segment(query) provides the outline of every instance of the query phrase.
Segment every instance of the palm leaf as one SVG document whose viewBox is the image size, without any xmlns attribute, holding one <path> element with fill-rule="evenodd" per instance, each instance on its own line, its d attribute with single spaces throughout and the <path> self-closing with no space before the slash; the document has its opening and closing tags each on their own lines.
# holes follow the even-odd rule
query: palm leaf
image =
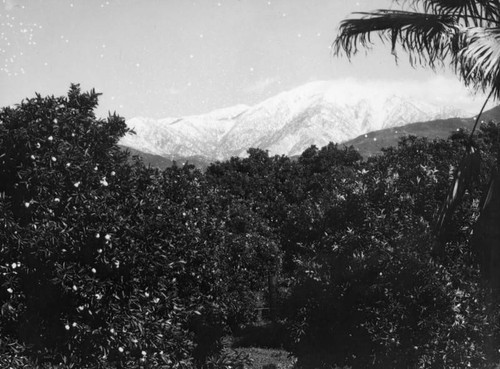
<svg viewBox="0 0 500 369">
<path fill-rule="evenodd" d="M 364 17 L 356 19 L 348 19 L 341 22 L 338 36 L 334 42 L 334 54 L 339 55 L 343 50 L 349 59 L 359 51 L 358 45 L 368 49 L 372 44 L 371 35 L 377 33 L 382 41 L 390 40 L 393 54 L 397 43 L 409 54 L 411 64 L 424 64 L 434 67 L 437 61 L 442 62 L 450 52 L 455 54 L 454 41 L 458 34 L 455 17 L 449 15 L 431 14 L 403 11 L 381 10 L 369 13 L 357 13 Z"/>
<path fill-rule="evenodd" d="M 500 98 L 500 28 L 490 28 L 474 27 L 466 30 L 462 35 L 463 39 L 461 49 L 457 54 L 456 64 L 458 72 L 465 84 L 475 86 L 473 87 L 484 89 L 491 88 L 495 96 Z"/>
<path fill-rule="evenodd" d="M 421 6 L 426 13 L 443 14 L 450 15 L 462 20 L 466 26 L 472 25 L 475 26 L 484 26 L 498 23 L 500 16 L 499 2 L 496 0 L 398 0 L 395 1 L 398 3 L 410 4 L 414 8 Z"/>
<path fill-rule="evenodd" d="M 492 89 L 496 98 L 500 98 L 500 27 L 464 27 L 454 15 L 446 14 L 432 14 L 402 11 L 381 10 L 369 13 L 359 13 L 361 18 L 348 19 L 341 22 L 338 36 L 334 42 L 334 54 L 338 55 L 344 52 L 350 58 L 359 51 L 359 47 L 368 48 L 372 45 L 372 34 L 377 34 L 384 41 L 390 41 L 394 55 L 397 43 L 409 54 L 411 64 L 427 65 L 434 69 L 438 61 L 442 66 L 447 59 L 465 84 L 481 90 Z M 442 7 L 449 6 L 450 0 L 428 0 L 424 3 L 440 3 Z M 461 6 L 472 6 L 470 1 L 460 0 Z M 413 0 L 413 2 L 424 2 L 424 0 Z M 500 5 L 496 5 L 496 10 L 500 10 Z M 483 0 L 484 4 L 488 2 Z"/>
<path fill-rule="evenodd" d="M 448 224 L 452 217 L 455 210 L 460 203 L 466 190 L 471 188 L 473 181 L 479 177 L 480 164 L 481 160 L 479 152 L 473 146 L 469 146 L 460 163 L 453 182 L 449 188 L 447 197 L 440 210 L 435 225 L 435 231 L 440 244 L 435 246 L 434 252 L 439 253 L 443 250 L 444 236 Z"/>
<path fill-rule="evenodd" d="M 495 187 L 496 189 L 495 183 L 498 179 L 496 173 L 495 173 L 490 180 L 488 188 L 488 190 L 482 201 L 481 208 L 481 213 L 485 213 L 491 206 L 493 197 L 494 197 Z"/>
<path fill-rule="evenodd" d="M 480 215 L 475 225 L 471 239 L 471 247 L 478 255 L 483 278 L 490 282 L 491 288 L 500 289 L 500 191 L 500 180 L 498 172 L 494 172 L 490 180 L 487 192 L 483 198 Z"/>
</svg>

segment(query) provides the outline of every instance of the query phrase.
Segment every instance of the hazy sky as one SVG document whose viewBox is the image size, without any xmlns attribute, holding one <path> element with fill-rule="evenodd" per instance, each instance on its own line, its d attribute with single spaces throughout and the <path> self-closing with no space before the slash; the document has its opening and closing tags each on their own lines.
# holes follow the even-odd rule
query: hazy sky
<svg viewBox="0 0 500 369">
<path fill-rule="evenodd" d="M 37 93 L 60 95 L 65 94 L 71 83 L 80 83 L 84 89 L 95 88 L 102 93 L 99 114 L 105 116 L 108 111 L 116 111 L 127 119 L 135 116 L 162 117 L 197 114 L 241 103 L 251 105 L 282 91 L 316 80 L 352 79 L 353 83 L 365 83 L 395 86 L 423 91 L 427 98 L 452 103 L 459 101 L 469 110 L 481 104 L 481 99 L 473 100 L 450 73 L 410 68 L 405 55 L 400 55 L 399 66 L 395 63 L 388 46 L 376 48 L 366 55 L 360 54 L 349 63 L 348 59 L 332 57 L 330 46 L 335 38 L 340 21 L 352 12 L 391 7 L 391 0 L 105 0 L 0 0 L 0 106 L 14 104 Z"/>
</svg>

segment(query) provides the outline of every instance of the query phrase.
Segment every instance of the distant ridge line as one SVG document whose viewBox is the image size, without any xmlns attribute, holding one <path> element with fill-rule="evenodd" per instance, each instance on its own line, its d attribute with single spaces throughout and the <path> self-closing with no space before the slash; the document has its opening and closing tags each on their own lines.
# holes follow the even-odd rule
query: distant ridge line
<svg viewBox="0 0 500 369">
<path fill-rule="evenodd" d="M 352 146 L 357 149 L 364 158 L 380 154 L 383 147 L 396 146 L 400 138 L 411 135 L 432 139 L 439 138 L 445 139 L 458 129 L 465 129 L 470 130 L 474 123 L 474 117 L 469 118 L 456 118 L 440 119 L 422 122 L 417 122 L 405 125 L 370 132 L 339 144 L 345 146 Z M 123 146 L 122 149 L 130 151 L 132 155 L 136 155 L 141 157 L 145 164 L 162 169 L 172 166 L 174 160 L 178 165 L 182 165 L 187 162 L 203 170 L 218 159 L 200 156 L 186 157 L 165 156 L 145 153 L 139 150 Z M 482 121 L 487 122 L 491 121 L 500 122 L 500 105 L 483 113 L 483 117 Z"/>
</svg>

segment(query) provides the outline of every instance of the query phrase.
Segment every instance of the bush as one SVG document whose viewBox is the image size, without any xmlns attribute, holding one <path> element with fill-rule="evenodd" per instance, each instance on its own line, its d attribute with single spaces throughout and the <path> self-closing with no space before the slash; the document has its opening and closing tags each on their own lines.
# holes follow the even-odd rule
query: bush
<svg viewBox="0 0 500 369">
<path fill-rule="evenodd" d="M 230 316 L 239 316 L 252 290 L 256 272 L 241 273 L 240 269 L 269 257 L 254 249 L 261 240 L 234 235 L 225 227 L 227 208 L 222 207 L 219 192 L 207 185 L 200 173 L 189 166 L 169 169 L 164 172 L 145 167 L 141 162 L 129 163 L 128 156 L 118 148 L 117 141 L 128 131 L 123 118 L 113 114 L 106 120 L 96 119 L 93 112 L 98 100 L 96 92 L 82 93 L 77 85 L 72 85 L 67 97 L 38 97 L 24 101 L 15 108 L 4 108 L 0 113 L 0 177 L 0 201 L 1 213 L 0 294 L 2 339 L 9 343 L 8 348 L 2 348 L 2 358 L 12 355 L 39 363 L 85 366 L 202 366 L 209 357 L 217 357 L 221 349 L 220 342 Z"/>
<path fill-rule="evenodd" d="M 356 368 L 373 367 L 442 368 L 485 367 L 498 360 L 498 353 L 491 349 L 499 342 L 498 319 L 488 292 L 482 287 L 478 269 L 466 243 L 475 212 L 465 206 L 459 209 L 448 237 L 446 257 L 436 260 L 430 255 L 434 237 L 430 225 L 447 189 L 449 167 L 455 163 L 460 152 L 454 143 L 411 138 L 402 140 L 399 148 L 386 150 L 383 156 L 371 160 L 346 176 L 335 176 L 336 189 L 332 193 L 329 187 L 295 208 L 289 218 L 296 237 L 289 239 L 291 250 L 296 243 L 295 262 L 295 270 L 291 292 L 286 303 L 287 309 L 284 316 L 293 342 L 289 349 L 298 359 L 298 367 L 328 368 L 334 365 L 348 365 Z M 468 201 L 472 202 L 477 193 L 471 193 Z M 332 169 L 329 173 L 338 173 L 338 169 Z"/>
<path fill-rule="evenodd" d="M 467 248 L 472 225 L 479 212 L 480 189 L 468 190 L 443 239 L 446 252 L 439 259 L 431 257 L 432 221 L 447 193 L 448 181 L 460 157 L 463 132 L 455 134 L 452 140 L 431 142 L 413 137 L 402 139 L 398 148 L 386 149 L 382 156 L 363 162 L 352 148 L 342 150 L 332 144 L 319 150 L 312 146 L 296 161 L 251 148 L 248 158 L 213 164 L 205 174 L 188 165 L 159 171 L 129 157 L 116 144 L 128 131 L 124 119 L 114 114 L 103 120 L 93 116 L 99 95 L 94 92 L 84 93 L 74 84 L 66 97 L 36 97 L 0 111 L 0 339 L 0 362 L 1 366 L 78 367 L 175 367 L 226 368 L 245 364 L 246 358 L 224 350 L 222 337 L 255 322 L 258 299 L 267 288 L 273 319 L 279 310 L 282 318 L 267 330 L 247 330 L 246 339 L 270 345 L 288 345 L 300 367 L 411 367 L 434 368 L 484 367 L 499 359 L 498 345 L 500 334 L 497 301 L 482 284 L 474 253 Z M 496 125 L 483 126 L 477 140 L 488 168 L 494 166 Z"/>
</svg>

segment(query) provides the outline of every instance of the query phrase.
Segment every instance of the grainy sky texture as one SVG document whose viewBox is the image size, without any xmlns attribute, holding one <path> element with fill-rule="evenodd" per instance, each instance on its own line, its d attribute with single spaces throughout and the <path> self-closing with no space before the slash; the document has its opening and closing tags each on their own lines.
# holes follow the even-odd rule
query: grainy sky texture
<svg viewBox="0 0 500 369">
<path fill-rule="evenodd" d="M 345 58 L 332 57 L 330 46 L 337 35 L 338 23 L 352 12 L 392 7 L 391 0 L 101 0 L 1 0 L 0 17 L 0 106 L 14 104 L 37 93 L 60 95 L 65 94 L 71 83 L 80 83 L 83 89 L 95 88 L 103 93 L 98 114 L 104 117 L 108 111 L 116 111 L 127 118 L 142 116 L 157 118 L 197 114 L 237 104 L 254 104 L 280 92 L 317 80 L 352 79 L 353 83 L 390 84 L 423 91 L 427 98 L 452 103 L 460 102 L 466 110 L 476 109 L 482 100 L 472 98 L 451 73 L 440 71 L 438 75 L 427 69 L 411 69 L 404 54 L 396 66 L 388 45 L 377 47 L 367 54 L 361 53 L 350 62 Z"/>
</svg>

